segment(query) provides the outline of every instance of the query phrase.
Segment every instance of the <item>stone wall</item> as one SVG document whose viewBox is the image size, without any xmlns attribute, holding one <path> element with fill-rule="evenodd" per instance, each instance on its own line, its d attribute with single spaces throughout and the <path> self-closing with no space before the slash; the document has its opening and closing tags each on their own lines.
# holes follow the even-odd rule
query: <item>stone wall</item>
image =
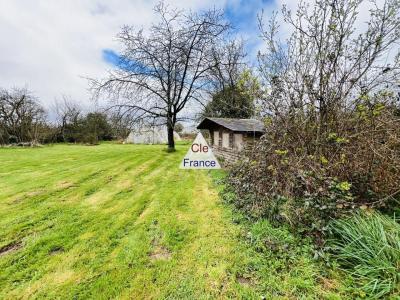
<svg viewBox="0 0 400 300">
<path fill-rule="evenodd" d="M 221 165 L 226 166 L 231 164 L 238 160 L 240 157 L 240 152 L 238 152 L 232 149 L 220 147 L 221 146 L 213 146 L 212 149 L 214 154 L 217 158 Z"/>
</svg>

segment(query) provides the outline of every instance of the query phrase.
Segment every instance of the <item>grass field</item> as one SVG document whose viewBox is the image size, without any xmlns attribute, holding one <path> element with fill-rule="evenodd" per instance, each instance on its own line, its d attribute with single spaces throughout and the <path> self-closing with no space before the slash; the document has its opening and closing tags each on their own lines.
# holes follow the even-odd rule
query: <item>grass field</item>
<svg viewBox="0 0 400 300">
<path fill-rule="evenodd" d="M 306 250 L 290 258 L 290 266 L 280 261 L 257 250 L 257 236 L 266 232 L 278 236 L 282 234 L 264 224 L 258 224 L 248 232 L 237 222 L 230 208 L 222 204 L 208 172 L 196 170 L 179 170 L 178 166 L 186 151 L 188 145 L 179 145 L 176 153 L 163 152 L 164 146 L 149 146 L 104 144 L 99 146 L 60 145 L 29 149 L 0 149 L 0 299 L 30 298 L 95 299 L 125 298 L 140 299 L 165 299 L 254 298 L 278 296 L 282 298 L 335 298 L 336 291 L 319 284 L 317 269 Z M 245 241 L 242 236 L 252 235 L 251 241 Z M 288 243 L 296 243 L 289 239 Z"/>
</svg>

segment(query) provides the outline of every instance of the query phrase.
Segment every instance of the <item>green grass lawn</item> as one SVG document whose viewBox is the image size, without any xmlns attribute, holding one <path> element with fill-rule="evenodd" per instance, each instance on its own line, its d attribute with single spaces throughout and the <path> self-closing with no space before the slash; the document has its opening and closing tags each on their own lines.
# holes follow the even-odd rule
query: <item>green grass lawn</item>
<svg viewBox="0 0 400 300">
<path fill-rule="evenodd" d="M 176 299 L 253 298 L 259 300 L 261 296 L 287 298 L 335 298 L 336 291 L 320 280 L 316 267 L 307 251 L 294 254 L 289 267 L 286 261 L 273 258 L 258 250 L 258 240 L 243 237 L 263 235 L 270 230 L 270 235 L 282 235 L 263 223 L 257 225 L 249 231 L 235 220 L 236 215 L 219 200 L 218 193 L 209 172 L 196 170 L 179 170 L 178 166 L 187 149 L 188 145 L 178 145 L 177 152 L 167 153 L 162 146 L 102 144 L 98 146 L 61 145 L 30 149 L 0 149 L 0 299 L 31 298 L 89 298 Z"/>
</svg>

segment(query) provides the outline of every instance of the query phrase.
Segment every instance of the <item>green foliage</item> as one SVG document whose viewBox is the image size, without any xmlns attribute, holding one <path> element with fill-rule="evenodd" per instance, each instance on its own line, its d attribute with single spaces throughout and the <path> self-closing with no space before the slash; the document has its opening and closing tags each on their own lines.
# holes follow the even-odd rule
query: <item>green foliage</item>
<svg viewBox="0 0 400 300">
<path fill-rule="evenodd" d="M 257 77 L 253 75 L 252 71 L 249 69 L 245 69 L 240 75 L 237 84 L 237 88 L 241 93 L 249 98 L 254 99 L 261 95 L 261 86 L 259 81 Z"/>
<path fill-rule="evenodd" d="M 400 297 L 400 224 L 395 220 L 376 212 L 369 214 L 358 214 L 346 219 L 333 221 L 330 227 L 334 235 L 334 239 L 330 240 L 329 244 L 335 256 L 343 267 L 360 283 L 361 287 L 370 298 L 380 298 L 391 293 L 395 296 Z"/>
<path fill-rule="evenodd" d="M 327 140 L 327 141 L 336 143 L 340 144 L 344 143 L 348 143 L 349 141 L 349 139 L 343 137 L 339 137 L 336 133 L 329 133 Z"/>
<path fill-rule="evenodd" d="M 345 284 L 339 278 L 336 267 L 332 264 L 329 271 L 315 257 L 316 250 L 311 240 L 292 232 L 289 227 L 281 222 L 274 224 L 265 219 L 253 220 L 238 210 L 234 210 L 233 221 L 242 227 L 241 240 L 245 242 L 246 248 L 241 247 L 237 250 L 243 254 L 243 262 L 246 272 L 236 275 L 257 282 L 255 286 L 264 299 L 273 299 L 277 298 L 290 299 L 343 299 L 352 298 L 345 290 Z M 212 175 L 219 186 L 220 194 L 226 204 L 230 205 L 238 203 L 238 197 L 228 186 L 224 185 L 224 177 L 220 171 L 216 172 L 212 171 Z"/>
<path fill-rule="evenodd" d="M 279 149 L 275 150 L 275 153 L 282 156 L 286 155 L 288 152 L 288 150 L 282 150 Z"/>
<path fill-rule="evenodd" d="M 98 141 L 111 140 L 112 138 L 112 130 L 110 125 L 105 114 L 99 113 L 89 113 L 82 121 L 81 128 L 82 142 L 97 143 Z"/>
<path fill-rule="evenodd" d="M 290 158 L 281 159 L 289 154 L 285 151 L 277 149 L 269 156 L 271 164 L 267 166 L 261 165 L 256 161 L 251 162 L 245 161 L 240 162 L 232 168 L 227 179 L 227 188 L 230 192 L 228 201 L 254 218 L 266 218 L 276 225 L 284 223 L 296 231 L 312 233 L 317 233 L 316 242 L 322 243 L 320 233 L 326 232 L 327 224 L 332 217 L 336 218 L 343 215 L 354 206 L 354 199 L 351 182 L 340 181 L 336 178 L 310 171 L 306 171 L 293 164 Z M 324 168 L 325 164 L 321 164 L 318 159 L 314 159 L 314 169 Z"/>
<path fill-rule="evenodd" d="M 238 80 L 234 85 L 226 87 L 222 90 L 217 92 L 213 95 L 212 100 L 207 104 L 202 113 L 202 117 L 214 117 L 237 118 L 251 118 L 255 113 L 255 108 L 254 103 L 255 99 L 261 95 L 261 90 L 260 85 L 257 79 L 250 70 L 246 69 L 240 75 Z"/>
<path fill-rule="evenodd" d="M 306 120 L 301 116 L 288 116 L 282 123 L 277 117 L 267 124 L 267 132 L 253 150 L 247 153 L 248 157 L 232 168 L 228 178 L 228 186 L 237 196 L 233 201 L 235 205 L 250 215 L 257 217 L 266 217 L 275 224 L 283 222 L 295 230 L 305 231 L 316 236 L 316 241 L 322 244 L 329 220 L 339 218 L 356 210 L 370 207 L 390 211 L 396 208 L 399 196 L 400 176 L 400 120 L 396 114 L 396 105 L 383 104 L 378 95 L 363 95 L 356 112 L 344 113 L 337 119 L 326 124 L 330 127 L 322 137 L 320 124 L 311 118 Z"/>
<path fill-rule="evenodd" d="M 254 108 L 253 99 L 236 88 L 229 87 L 215 94 L 214 93 L 212 100 L 207 104 L 202 113 L 202 116 L 214 117 L 237 118 L 250 118 L 254 113 Z"/>
<path fill-rule="evenodd" d="M 336 188 L 341 191 L 344 192 L 349 191 L 351 187 L 351 184 L 346 181 L 342 182 L 341 182 L 336 185 Z"/>
<path fill-rule="evenodd" d="M 92 144 L 96 144 L 100 141 L 112 140 L 113 134 L 112 127 L 109 122 L 106 115 L 102 113 L 95 112 L 93 113 L 88 113 L 86 116 L 77 118 L 70 123 L 65 126 L 64 131 L 64 137 L 60 137 L 61 141 L 64 138 L 66 142 L 75 142 Z"/>
</svg>

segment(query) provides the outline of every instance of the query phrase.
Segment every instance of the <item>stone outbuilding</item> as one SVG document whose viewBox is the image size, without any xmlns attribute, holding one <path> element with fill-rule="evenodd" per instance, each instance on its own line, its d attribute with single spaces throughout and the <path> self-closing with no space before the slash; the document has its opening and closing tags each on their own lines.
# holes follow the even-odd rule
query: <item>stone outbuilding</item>
<svg viewBox="0 0 400 300">
<path fill-rule="evenodd" d="M 216 118 L 206 117 L 197 127 L 197 129 L 204 130 L 208 130 L 210 134 L 208 141 L 212 148 L 214 154 L 218 157 L 222 157 L 225 162 L 231 163 L 237 160 L 240 156 L 240 151 L 251 149 L 254 145 L 255 141 L 259 140 L 261 136 L 265 133 L 265 127 L 262 121 L 254 119 L 244 119 L 222 118 Z"/>
<path fill-rule="evenodd" d="M 167 126 L 148 126 L 142 126 L 131 131 L 129 135 L 125 140 L 124 143 L 133 144 L 168 144 Z M 178 133 L 174 131 L 174 141 L 181 141 L 181 138 Z"/>
</svg>

